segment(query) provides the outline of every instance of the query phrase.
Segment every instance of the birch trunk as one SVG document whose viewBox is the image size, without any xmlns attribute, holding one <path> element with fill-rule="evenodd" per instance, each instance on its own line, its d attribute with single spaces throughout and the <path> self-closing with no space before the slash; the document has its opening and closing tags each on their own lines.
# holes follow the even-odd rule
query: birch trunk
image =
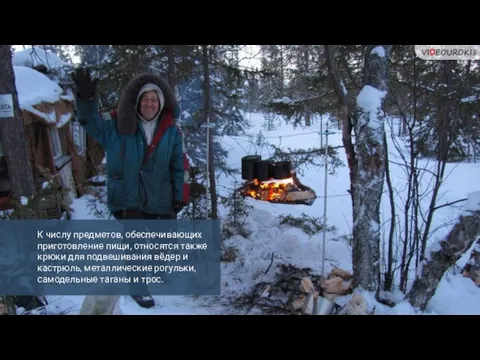
<svg viewBox="0 0 480 360">
<path fill-rule="evenodd" d="M 389 45 L 369 46 L 366 52 L 364 74 L 365 72 L 364 86 L 357 98 L 357 131 L 356 152 L 357 166 L 354 207 L 354 232 L 353 259 L 354 287 L 362 288 L 367 291 L 378 293 L 380 281 L 380 206 L 385 174 L 385 151 L 384 138 L 385 134 L 384 123 L 385 118 L 382 111 L 383 100 L 387 92 L 387 61 L 390 49 Z"/>
</svg>

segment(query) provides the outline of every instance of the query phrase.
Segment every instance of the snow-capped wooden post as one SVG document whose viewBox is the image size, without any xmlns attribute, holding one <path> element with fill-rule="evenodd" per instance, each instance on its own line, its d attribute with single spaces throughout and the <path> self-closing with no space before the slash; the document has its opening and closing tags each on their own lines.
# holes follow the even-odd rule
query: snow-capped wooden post
<svg viewBox="0 0 480 360">
<path fill-rule="evenodd" d="M 434 295 L 438 285 L 446 271 L 459 260 L 459 259 L 474 243 L 480 235 L 480 191 L 469 194 L 464 213 L 459 218 L 451 231 L 443 239 L 432 244 L 425 254 L 425 259 L 421 262 L 415 279 L 411 289 L 406 297 L 412 306 L 421 310 L 425 310 L 429 302 Z"/>
<path fill-rule="evenodd" d="M 385 166 L 384 125 L 385 117 L 383 113 L 382 106 L 387 93 L 388 61 L 391 45 L 373 45 L 367 47 L 365 58 L 364 73 L 364 85 L 357 97 L 356 150 L 357 163 L 354 199 L 353 224 L 354 231 L 353 258 L 354 287 L 377 293 L 380 281 L 380 206 L 385 174 Z"/>
</svg>

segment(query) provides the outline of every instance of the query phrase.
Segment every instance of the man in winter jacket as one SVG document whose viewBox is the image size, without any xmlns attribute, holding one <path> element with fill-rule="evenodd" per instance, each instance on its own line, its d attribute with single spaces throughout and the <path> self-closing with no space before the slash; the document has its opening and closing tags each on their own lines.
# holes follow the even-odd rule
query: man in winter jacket
<svg viewBox="0 0 480 360">
<path fill-rule="evenodd" d="M 155 74 L 141 74 L 131 80 L 127 85 L 121 95 L 116 113 L 110 120 L 104 120 L 100 114 L 96 93 L 97 78 L 92 80 L 89 69 L 79 68 L 71 75 L 75 84 L 78 111 L 77 118 L 88 134 L 98 142 L 106 151 L 107 199 L 109 209 L 116 219 L 175 219 L 178 213 L 188 202 L 189 195 L 188 172 L 188 161 L 186 156 L 182 134 L 175 121 L 178 115 L 179 107 L 173 91 L 165 80 Z M 132 296 L 141 307 L 153 307 L 154 303 L 152 296 Z"/>
</svg>

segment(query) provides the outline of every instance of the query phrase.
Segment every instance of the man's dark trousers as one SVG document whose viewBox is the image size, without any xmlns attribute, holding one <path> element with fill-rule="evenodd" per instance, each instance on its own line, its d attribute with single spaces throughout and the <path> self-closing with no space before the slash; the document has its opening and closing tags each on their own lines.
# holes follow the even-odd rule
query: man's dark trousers
<svg viewBox="0 0 480 360">
<path fill-rule="evenodd" d="M 131 209 L 114 212 L 113 214 L 117 220 L 161 220 L 159 219 L 168 220 L 174 218 L 173 215 L 168 215 L 148 214 L 140 210 Z M 150 296 L 147 285 L 140 280 L 148 275 L 144 272 L 128 272 L 127 270 L 126 274 L 132 281 L 136 277 L 140 278 L 137 283 L 130 283 L 130 295 L 134 298 L 138 296 Z M 124 253 L 137 256 L 142 252 L 134 249 L 134 244 L 137 243 L 137 239 L 124 237 L 122 242 L 125 244 L 130 244 L 129 250 Z M 142 266 L 144 265 L 143 261 L 135 260 L 126 260 L 124 265 L 135 265 Z M 141 230 L 128 227 L 128 222 L 125 222 L 125 232 L 135 230 Z"/>
</svg>

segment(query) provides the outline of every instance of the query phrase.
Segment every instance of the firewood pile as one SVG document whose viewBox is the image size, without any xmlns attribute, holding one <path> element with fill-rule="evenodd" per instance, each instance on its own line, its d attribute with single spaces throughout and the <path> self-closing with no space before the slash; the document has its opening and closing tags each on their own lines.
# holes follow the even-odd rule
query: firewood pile
<svg viewBox="0 0 480 360">
<path fill-rule="evenodd" d="M 326 299 L 333 300 L 337 297 L 346 295 L 351 293 L 352 279 L 352 275 L 343 269 L 335 268 L 326 279 L 321 287 L 321 277 L 312 273 L 310 268 L 299 268 L 292 265 L 278 264 L 275 282 L 271 283 L 261 282 L 255 286 L 251 293 L 241 296 L 234 301 L 233 306 L 248 313 L 255 313 L 275 315 L 307 315 L 314 314 L 314 302 L 320 296 Z M 335 310 L 334 314 L 338 314 L 341 308 L 337 306 Z"/>
</svg>

